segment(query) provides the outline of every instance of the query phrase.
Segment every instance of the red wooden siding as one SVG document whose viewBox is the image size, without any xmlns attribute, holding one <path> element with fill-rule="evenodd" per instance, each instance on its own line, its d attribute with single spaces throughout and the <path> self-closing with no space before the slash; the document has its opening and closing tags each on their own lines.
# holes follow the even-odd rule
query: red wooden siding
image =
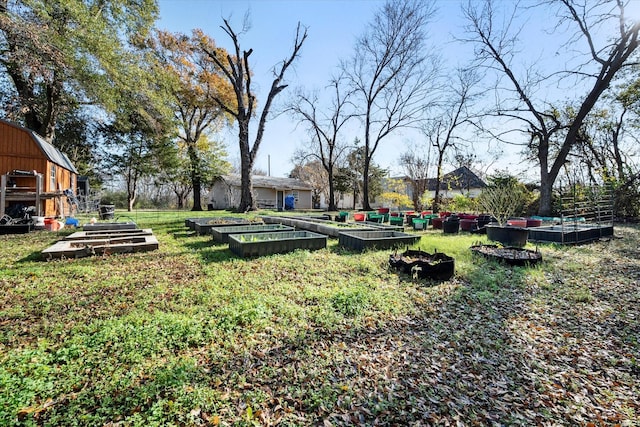
<svg viewBox="0 0 640 427">
<path fill-rule="evenodd" d="M 75 184 L 76 174 L 61 166 L 49 161 L 29 132 L 23 128 L 0 120 L 0 174 L 9 173 L 14 170 L 35 171 L 43 175 L 43 192 L 53 192 L 71 189 L 76 192 Z M 61 215 L 58 200 L 50 199 L 42 202 L 44 216 L 54 216 Z M 33 186 L 33 179 L 25 178 L 16 178 L 16 186 Z M 51 183 L 51 172 L 53 166 L 56 170 L 55 182 Z M 63 202 L 66 206 L 66 197 L 62 197 Z"/>
</svg>

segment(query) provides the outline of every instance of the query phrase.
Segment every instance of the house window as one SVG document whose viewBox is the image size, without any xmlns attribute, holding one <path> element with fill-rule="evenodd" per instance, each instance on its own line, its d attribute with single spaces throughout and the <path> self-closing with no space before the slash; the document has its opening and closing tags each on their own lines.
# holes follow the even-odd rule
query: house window
<svg viewBox="0 0 640 427">
<path fill-rule="evenodd" d="M 52 163 L 51 167 L 50 184 L 50 188 L 52 191 L 55 190 L 56 184 L 56 165 L 53 165 Z"/>
<path fill-rule="evenodd" d="M 299 200 L 299 195 L 298 191 L 291 191 L 291 194 L 294 198 L 295 202 L 298 202 Z"/>
</svg>

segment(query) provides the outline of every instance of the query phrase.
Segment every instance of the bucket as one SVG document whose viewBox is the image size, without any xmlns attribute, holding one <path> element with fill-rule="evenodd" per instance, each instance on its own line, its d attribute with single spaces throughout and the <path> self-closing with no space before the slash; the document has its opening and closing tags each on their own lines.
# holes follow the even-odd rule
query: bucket
<svg viewBox="0 0 640 427">
<path fill-rule="evenodd" d="M 527 220 L 523 218 L 513 218 L 507 220 L 507 225 L 515 227 L 526 227 L 527 225 Z"/>
<path fill-rule="evenodd" d="M 52 218 L 45 218 L 43 222 L 44 222 L 44 228 L 49 231 L 58 231 L 61 227 L 62 224 L 58 221 Z"/>
<path fill-rule="evenodd" d="M 115 209 L 115 205 L 100 205 L 99 208 L 99 215 L 100 219 L 104 220 L 113 219 L 114 217 Z"/>
<path fill-rule="evenodd" d="M 78 219 L 69 217 L 68 219 L 67 217 L 64 224 L 68 226 L 78 227 L 79 223 Z"/>
<path fill-rule="evenodd" d="M 33 224 L 34 222 L 34 227 L 35 229 L 39 229 L 41 230 L 45 228 L 45 218 L 41 216 L 32 216 Z"/>
</svg>

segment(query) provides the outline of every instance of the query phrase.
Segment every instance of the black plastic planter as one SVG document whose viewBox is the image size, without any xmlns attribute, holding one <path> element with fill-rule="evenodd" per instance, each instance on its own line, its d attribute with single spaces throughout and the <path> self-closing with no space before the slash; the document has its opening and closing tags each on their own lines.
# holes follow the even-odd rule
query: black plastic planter
<svg viewBox="0 0 640 427">
<path fill-rule="evenodd" d="M 514 266 L 529 266 L 534 265 L 542 261 L 542 254 L 539 252 L 517 247 L 502 247 L 495 245 L 475 245 L 470 248 L 472 252 L 483 256 L 486 258 L 491 259 Z"/>
<path fill-rule="evenodd" d="M 460 224 L 460 220 L 457 216 L 453 215 L 451 215 L 444 220 L 442 224 L 443 232 L 446 234 L 452 234 L 457 233 L 459 232 Z"/>
<path fill-rule="evenodd" d="M 492 241 L 496 241 L 501 243 L 505 246 L 522 247 L 526 245 L 529 233 L 529 230 L 525 228 L 507 226 L 503 227 L 498 225 L 490 224 L 486 226 L 487 238 Z"/>
<path fill-rule="evenodd" d="M 455 262 L 453 258 L 443 253 L 437 253 L 432 254 L 418 250 L 407 250 L 401 254 L 394 253 L 390 255 L 389 262 L 390 266 L 405 274 L 415 274 L 418 278 L 436 280 L 448 280 L 454 275 L 455 267 Z"/>
</svg>

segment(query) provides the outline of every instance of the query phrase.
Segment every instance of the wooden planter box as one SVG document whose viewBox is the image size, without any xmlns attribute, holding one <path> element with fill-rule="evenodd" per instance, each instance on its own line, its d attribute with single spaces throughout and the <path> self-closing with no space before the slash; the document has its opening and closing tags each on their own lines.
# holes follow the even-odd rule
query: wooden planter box
<svg viewBox="0 0 640 427">
<path fill-rule="evenodd" d="M 109 231 L 122 230 L 133 230 L 138 228 L 136 222 L 109 222 L 105 223 L 83 224 L 83 231 L 104 231 L 111 230 Z"/>
<path fill-rule="evenodd" d="M 294 227 L 292 227 L 280 224 L 257 224 L 253 225 L 243 225 L 219 227 L 215 227 L 211 228 L 211 233 L 215 242 L 224 243 L 229 243 L 229 235 L 235 234 L 234 235 L 262 233 L 286 231 L 295 231 Z"/>
<path fill-rule="evenodd" d="M 361 251 L 367 249 L 385 249 L 411 245 L 420 240 L 420 236 L 397 231 L 377 231 L 344 231 L 339 233 L 339 245 L 351 249 Z"/>
<path fill-rule="evenodd" d="M 65 237 L 61 240 L 86 240 L 93 239 L 98 240 L 122 237 L 131 237 L 148 236 L 153 235 L 152 229 L 125 229 L 123 230 L 107 230 L 85 231 L 79 231 Z"/>
<path fill-rule="evenodd" d="M 538 252 L 522 248 L 512 247 L 500 247 L 496 245 L 475 245 L 470 248 L 472 252 L 494 260 L 514 266 L 527 266 L 534 265 L 542 261 L 542 254 Z"/>
<path fill-rule="evenodd" d="M 80 240 L 63 240 L 58 242 L 41 252 L 43 259 L 66 258 L 77 258 L 95 255 L 149 251 L 158 249 L 159 245 L 156 237 L 152 235 L 146 236 L 125 236 L 113 238 Z"/>
<path fill-rule="evenodd" d="M 242 257 L 248 257 L 269 255 L 279 253 L 286 253 L 299 249 L 316 250 L 326 248 L 327 240 L 326 236 L 307 231 L 287 231 L 282 232 L 241 234 L 239 235 L 232 234 L 228 236 L 230 250 L 235 254 Z"/>
</svg>

